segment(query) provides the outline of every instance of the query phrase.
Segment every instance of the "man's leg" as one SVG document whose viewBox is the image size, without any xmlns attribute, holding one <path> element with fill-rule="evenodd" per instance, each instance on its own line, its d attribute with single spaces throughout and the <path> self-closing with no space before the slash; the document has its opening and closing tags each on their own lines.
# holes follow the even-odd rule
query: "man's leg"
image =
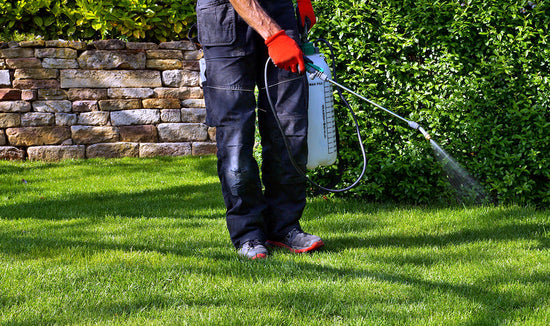
<svg viewBox="0 0 550 326">
<path fill-rule="evenodd" d="M 229 1 L 216 1 L 198 0 L 196 9 L 199 34 L 199 40 L 202 44 L 206 61 L 206 80 L 203 84 L 203 88 L 207 112 L 207 124 L 216 127 L 216 138 L 218 149 L 218 171 L 226 208 L 227 227 L 233 244 L 240 250 L 249 249 L 255 250 L 259 241 L 262 245 L 265 238 L 262 213 L 266 206 L 261 187 L 258 166 L 252 154 L 254 142 L 255 112 L 256 103 L 254 95 L 256 73 L 254 55 L 255 50 L 249 26 L 235 12 Z M 244 253 L 250 258 L 256 257 Z M 247 243 L 250 239 L 254 242 Z"/>
<path fill-rule="evenodd" d="M 265 93 L 263 91 L 260 97 L 259 124 L 262 141 L 262 178 L 265 188 L 265 195 L 268 205 L 265 215 L 268 238 L 283 236 L 294 227 L 299 227 L 299 220 L 305 206 L 306 199 L 304 178 L 300 176 L 290 161 L 288 153 L 270 107 L 265 97 Z M 305 95 L 307 83 L 302 76 L 271 67 L 270 71 L 274 78 L 270 78 L 275 86 L 269 88 L 269 92 L 291 148 L 293 157 L 300 167 L 305 169 L 307 157 L 307 115 L 305 102 L 307 98 Z"/>
<path fill-rule="evenodd" d="M 255 101 L 253 89 L 253 82 L 245 82 L 249 65 L 249 57 L 240 58 L 218 58 L 214 60 L 207 61 L 208 80 L 204 88 L 205 99 L 207 104 L 207 113 L 210 124 L 216 126 L 216 135 L 218 163 L 218 173 L 222 187 L 222 191 L 227 210 L 226 215 L 228 230 L 232 241 L 236 248 L 240 248 L 247 240 L 254 240 L 265 241 L 263 218 L 262 213 L 266 206 L 262 191 L 258 166 L 253 156 L 255 125 Z"/>
</svg>

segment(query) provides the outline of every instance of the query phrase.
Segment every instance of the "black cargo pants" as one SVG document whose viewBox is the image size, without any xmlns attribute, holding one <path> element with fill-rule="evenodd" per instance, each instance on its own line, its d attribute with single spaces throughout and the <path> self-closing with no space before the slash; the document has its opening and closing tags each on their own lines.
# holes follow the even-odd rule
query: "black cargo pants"
<svg viewBox="0 0 550 326">
<path fill-rule="evenodd" d="M 264 83 L 264 68 L 268 55 L 264 41 L 234 10 L 228 0 L 197 0 L 197 15 L 199 40 L 203 47 L 206 64 L 206 81 L 203 85 L 207 114 L 207 124 L 216 127 L 218 173 L 227 210 L 226 215 L 227 226 L 233 244 L 238 248 L 246 241 L 257 239 L 261 241 L 281 237 L 294 227 L 299 227 L 299 220 L 305 206 L 305 181 L 296 171 L 289 161 L 288 155 L 267 100 Z M 282 70 L 271 65 L 268 74 L 269 93 L 290 143 L 294 159 L 305 169 L 307 157 L 307 80 L 305 76 Z M 292 37 L 298 42 L 297 24 L 291 0 L 259 0 L 265 11 Z M 262 168 L 261 180 L 257 162 L 252 155 L 255 141 L 256 104 L 258 108 L 258 122 L 262 147 Z M 256 103 L 255 90 L 256 85 L 260 91 Z"/>
</svg>

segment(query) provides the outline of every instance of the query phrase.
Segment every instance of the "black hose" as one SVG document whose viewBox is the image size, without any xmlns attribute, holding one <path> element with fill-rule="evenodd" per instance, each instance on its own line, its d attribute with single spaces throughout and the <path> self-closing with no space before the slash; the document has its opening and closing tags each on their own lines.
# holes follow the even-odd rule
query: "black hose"
<svg viewBox="0 0 550 326">
<path fill-rule="evenodd" d="M 314 186 L 324 191 L 335 193 L 339 193 L 347 191 L 355 187 L 361 180 L 365 174 L 367 161 L 366 154 L 360 133 L 360 130 L 357 118 L 353 110 L 343 96 L 340 90 L 338 89 L 339 94 L 352 116 L 355 125 L 359 146 L 360 146 L 363 158 L 363 165 L 361 174 L 350 186 L 340 189 L 333 189 L 322 186 L 312 180 L 307 176 L 305 171 L 302 170 L 294 160 L 287 138 L 269 94 L 269 89 L 267 75 L 269 63 L 273 61 L 269 57 L 265 64 L 264 75 L 264 81 L 266 89 L 266 95 L 277 125 L 282 135 L 282 138 L 291 162 L 298 173 Z M 325 41 L 329 45 L 332 55 L 333 53 L 332 48 L 329 43 Z M 334 70 L 334 58 L 332 62 Z"/>
</svg>

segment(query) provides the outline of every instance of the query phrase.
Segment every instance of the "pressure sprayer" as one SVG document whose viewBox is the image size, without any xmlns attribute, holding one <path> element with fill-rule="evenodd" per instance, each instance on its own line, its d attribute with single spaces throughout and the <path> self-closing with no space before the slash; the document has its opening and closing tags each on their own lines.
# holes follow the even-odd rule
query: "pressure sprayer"
<svg viewBox="0 0 550 326">
<path fill-rule="evenodd" d="M 332 77 L 330 69 L 324 56 L 314 44 L 318 42 L 323 42 L 327 44 L 331 52 L 333 67 L 334 69 L 334 55 L 332 47 L 328 41 L 318 38 L 314 43 L 305 42 L 302 47 L 308 75 L 308 89 L 309 93 L 308 108 L 308 131 L 307 136 L 308 152 L 307 169 L 313 169 L 320 166 L 328 166 L 335 163 L 337 156 L 337 131 L 334 111 L 333 86 L 337 86 L 337 92 L 350 113 L 354 121 L 358 141 L 363 157 L 362 171 L 357 179 L 350 186 L 340 189 L 333 189 L 322 186 L 311 180 L 295 161 L 291 152 L 288 141 L 278 117 L 270 96 L 267 80 L 267 74 L 271 58 L 266 61 L 264 76 L 268 101 L 278 127 L 282 134 L 282 138 L 288 153 L 291 162 L 299 174 L 316 187 L 325 191 L 337 193 L 349 190 L 356 186 L 364 176 L 367 162 L 365 150 L 361 138 L 359 125 L 355 113 L 342 94 L 341 90 L 348 92 L 407 123 L 412 129 L 417 130 L 429 141 L 432 137 L 416 122 L 407 119 L 391 111 L 335 81 Z M 307 27 L 301 37 L 305 38 L 307 34 Z"/>
</svg>

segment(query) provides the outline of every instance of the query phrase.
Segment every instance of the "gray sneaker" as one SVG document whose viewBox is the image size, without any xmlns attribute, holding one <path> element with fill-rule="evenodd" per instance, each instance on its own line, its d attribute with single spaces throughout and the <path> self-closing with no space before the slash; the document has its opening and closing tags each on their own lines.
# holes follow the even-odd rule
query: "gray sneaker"
<svg viewBox="0 0 550 326">
<path fill-rule="evenodd" d="M 320 237 L 306 233 L 296 228 L 288 232 L 286 236 L 281 239 L 275 240 L 268 240 L 267 243 L 268 245 L 281 247 L 289 249 L 291 252 L 298 253 L 311 252 L 320 248 L 325 244 Z"/>
<path fill-rule="evenodd" d="M 248 259 L 253 260 L 257 259 L 266 258 L 269 252 L 265 246 L 258 240 L 251 240 L 245 242 L 242 247 L 238 249 L 237 253 L 241 256 Z"/>
</svg>

